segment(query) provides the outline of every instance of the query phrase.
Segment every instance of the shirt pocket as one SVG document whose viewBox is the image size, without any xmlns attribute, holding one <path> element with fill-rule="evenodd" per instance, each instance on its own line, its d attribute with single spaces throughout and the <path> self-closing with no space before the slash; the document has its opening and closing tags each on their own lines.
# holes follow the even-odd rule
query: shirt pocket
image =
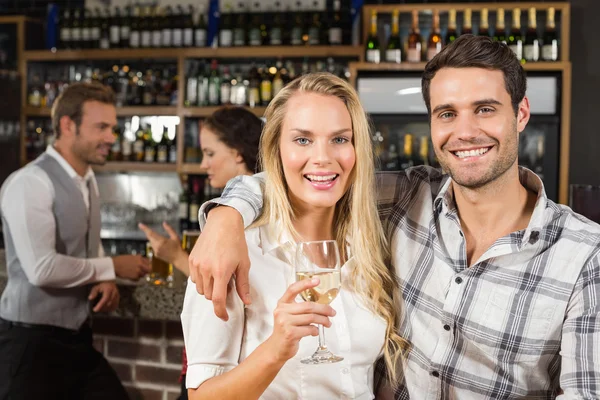
<svg viewBox="0 0 600 400">
<path fill-rule="evenodd" d="M 557 306 L 534 292 L 532 296 L 528 293 L 497 285 L 489 296 L 478 333 L 474 335 L 475 339 L 473 344 L 478 348 L 488 357 L 510 363 L 530 363 L 540 359 L 546 347 Z"/>
</svg>

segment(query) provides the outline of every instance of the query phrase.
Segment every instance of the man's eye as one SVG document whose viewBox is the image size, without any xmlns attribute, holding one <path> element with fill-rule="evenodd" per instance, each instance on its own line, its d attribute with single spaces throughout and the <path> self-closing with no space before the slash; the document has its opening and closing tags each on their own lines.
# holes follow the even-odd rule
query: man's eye
<svg viewBox="0 0 600 400">
<path fill-rule="evenodd" d="M 447 119 L 452 117 L 455 115 L 451 112 L 445 112 L 441 114 L 440 113 L 440 118 L 445 119 Z"/>
</svg>

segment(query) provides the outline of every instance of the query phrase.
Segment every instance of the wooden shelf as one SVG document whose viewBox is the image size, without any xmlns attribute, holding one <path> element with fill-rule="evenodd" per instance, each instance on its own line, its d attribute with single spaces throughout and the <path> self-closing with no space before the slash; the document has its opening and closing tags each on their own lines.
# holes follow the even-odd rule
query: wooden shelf
<svg viewBox="0 0 600 400">
<path fill-rule="evenodd" d="M 222 106 L 210 106 L 208 107 L 187 107 L 183 108 L 181 114 L 185 117 L 192 117 L 190 118 L 199 117 L 206 117 L 211 115 Z M 248 110 L 254 113 L 256 116 L 261 117 L 263 116 L 266 109 L 266 107 L 244 107 Z"/>
<path fill-rule="evenodd" d="M 351 62 L 349 65 L 351 71 L 415 71 L 419 72 L 424 70 L 426 64 L 425 62 L 413 63 L 404 62 L 399 64 L 393 63 L 381 63 L 377 64 L 364 62 Z M 522 65 L 526 71 L 561 71 L 569 67 L 570 62 L 532 62 Z"/>
<path fill-rule="evenodd" d="M 24 51 L 24 59 L 29 62 L 36 61 L 65 61 L 88 60 L 145 59 L 171 59 L 175 60 L 180 57 L 189 58 L 238 58 L 293 57 L 359 57 L 363 52 L 362 46 L 258 46 L 253 47 L 208 48 L 150 49 L 116 49 L 60 50 L 54 51 L 46 50 Z"/>
<path fill-rule="evenodd" d="M 133 116 L 135 115 L 140 116 L 169 115 L 177 116 L 178 112 L 178 108 L 175 106 L 137 106 L 133 107 L 117 107 L 117 116 Z M 51 117 L 51 108 L 26 107 L 24 112 L 27 117 Z"/>
<path fill-rule="evenodd" d="M 173 172 L 173 173 L 177 172 L 177 165 L 172 163 L 156 163 L 134 162 L 118 162 L 110 161 L 102 166 L 94 166 L 93 168 L 95 172 Z"/>
<path fill-rule="evenodd" d="M 205 170 L 201 168 L 199 163 L 184 163 L 179 166 L 178 171 L 181 174 L 197 175 L 201 175 L 206 174 L 206 170 Z"/>
<path fill-rule="evenodd" d="M 462 2 L 454 2 L 446 4 L 389 4 L 381 5 L 369 4 L 363 6 L 363 15 L 370 15 L 371 10 L 375 10 L 379 13 L 391 13 L 396 10 L 400 12 L 410 13 L 414 10 L 421 11 L 430 11 L 437 10 L 442 12 L 446 12 L 451 9 L 462 11 L 468 8 L 474 11 L 479 11 L 484 8 L 488 8 L 491 11 L 501 8 L 511 10 L 518 7 L 524 10 L 533 7 L 544 9 L 552 7 L 559 11 L 566 10 L 569 6 L 568 2 L 545 2 L 541 4 L 538 2 L 519 2 L 521 3 L 499 2 L 472 3 Z"/>
</svg>

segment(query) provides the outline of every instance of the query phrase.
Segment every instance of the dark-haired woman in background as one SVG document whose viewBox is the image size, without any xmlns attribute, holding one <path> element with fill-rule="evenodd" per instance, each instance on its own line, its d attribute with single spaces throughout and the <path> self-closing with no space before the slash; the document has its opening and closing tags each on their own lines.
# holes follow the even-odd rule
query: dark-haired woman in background
<svg viewBox="0 0 600 400">
<path fill-rule="evenodd" d="M 229 180 L 239 175 L 251 175 L 257 172 L 257 158 L 259 141 L 262 129 L 262 121 L 251 112 L 241 107 L 221 107 L 201 123 L 200 135 L 200 143 L 203 156 L 201 166 L 208 176 L 211 187 L 220 189 L 224 187 Z M 163 227 L 170 237 L 162 236 L 143 224 L 139 224 L 139 228 L 145 233 L 157 257 L 171 264 L 188 276 L 189 272 L 187 252 L 182 249 L 180 237 L 169 224 L 163 221 Z M 184 352 L 182 379 L 183 384 L 180 400 L 187 400 L 187 389 L 185 389 L 185 375 L 187 363 Z"/>
</svg>

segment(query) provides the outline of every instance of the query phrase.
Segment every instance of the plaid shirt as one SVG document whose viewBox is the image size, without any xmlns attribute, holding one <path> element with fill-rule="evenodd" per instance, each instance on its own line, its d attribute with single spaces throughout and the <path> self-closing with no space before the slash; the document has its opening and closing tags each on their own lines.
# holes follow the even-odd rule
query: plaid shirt
<svg viewBox="0 0 600 400">
<path fill-rule="evenodd" d="M 378 197 L 380 213 L 392 251 L 392 263 L 399 277 L 403 300 L 400 333 L 410 344 L 401 385 L 395 390 L 395 399 L 600 399 L 600 226 L 549 200 L 538 177 L 526 169 L 520 169 L 521 183 L 539 196 L 528 227 L 498 239 L 470 268 L 467 262 L 466 248 L 451 188 L 451 180 L 436 169 L 417 167 L 404 172 L 378 173 Z M 247 224 L 255 218 L 261 207 L 260 184 L 257 178 L 243 177 L 231 183 L 217 202 L 238 208 Z M 383 376 L 380 363 L 379 377 Z"/>
</svg>

